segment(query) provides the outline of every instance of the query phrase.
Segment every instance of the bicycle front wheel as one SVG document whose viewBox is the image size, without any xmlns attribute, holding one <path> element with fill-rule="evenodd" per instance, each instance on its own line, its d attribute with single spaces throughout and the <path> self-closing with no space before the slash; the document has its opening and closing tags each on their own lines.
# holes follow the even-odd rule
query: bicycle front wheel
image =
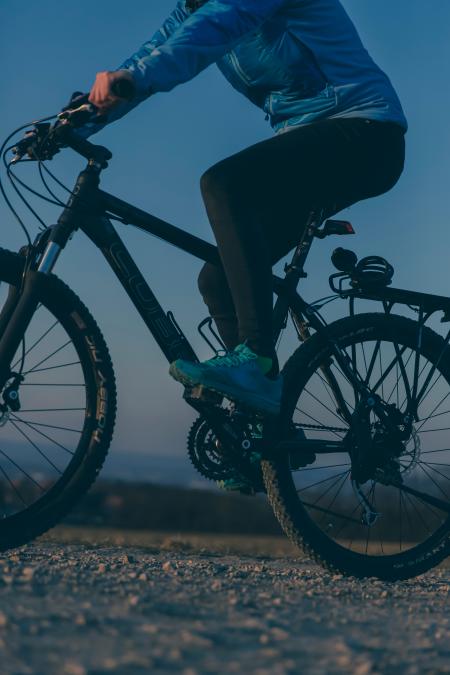
<svg viewBox="0 0 450 675">
<path fill-rule="evenodd" d="M 40 290 L 39 304 L 11 366 L 11 374 L 0 397 L 0 551 L 26 543 L 55 525 L 69 511 L 95 480 L 107 454 L 113 431 L 116 406 L 115 378 L 107 347 L 96 323 L 79 298 L 57 277 L 50 275 Z M 4 325 L 8 310 L 7 298 L 20 285 L 25 258 L 0 248 L 0 325 Z"/>
<path fill-rule="evenodd" d="M 418 339 L 418 323 L 399 316 L 380 314 L 364 314 L 335 322 L 324 331 L 315 335 L 296 351 L 284 368 L 286 422 L 302 429 L 308 439 L 339 442 L 334 454 L 317 454 L 314 464 L 297 470 L 291 456 L 263 462 L 263 472 L 268 496 L 278 520 L 291 540 L 305 549 L 326 567 L 359 577 L 376 577 L 392 580 L 415 576 L 433 567 L 450 554 L 450 350 L 444 340 L 426 327 Z M 392 441 L 375 412 L 367 421 L 367 432 L 379 456 L 375 457 L 376 468 L 359 482 L 355 478 L 355 464 L 348 432 L 352 423 L 342 412 L 343 400 L 352 417 L 358 404 L 358 396 L 351 380 L 336 360 L 333 344 L 337 346 L 354 374 L 378 397 L 387 413 L 404 435 L 402 442 Z M 412 427 L 405 433 L 407 410 L 416 407 L 417 411 Z M 416 405 L 410 405 L 415 395 Z"/>
</svg>

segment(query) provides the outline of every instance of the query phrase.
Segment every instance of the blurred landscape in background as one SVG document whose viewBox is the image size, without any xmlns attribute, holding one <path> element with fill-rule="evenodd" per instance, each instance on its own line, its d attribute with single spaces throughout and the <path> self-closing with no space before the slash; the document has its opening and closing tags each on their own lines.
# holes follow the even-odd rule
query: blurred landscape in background
<svg viewBox="0 0 450 675">
<path fill-rule="evenodd" d="M 264 535 L 280 535 L 281 530 L 263 496 L 251 497 L 219 490 L 214 483 L 202 478 L 196 471 L 187 458 L 146 456 L 142 454 L 112 453 L 107 459 L 98 480 L 65 521 L 66 524 L 140 530 L 140 529 L 173 532 L 207 532 Z"/>
</svg>

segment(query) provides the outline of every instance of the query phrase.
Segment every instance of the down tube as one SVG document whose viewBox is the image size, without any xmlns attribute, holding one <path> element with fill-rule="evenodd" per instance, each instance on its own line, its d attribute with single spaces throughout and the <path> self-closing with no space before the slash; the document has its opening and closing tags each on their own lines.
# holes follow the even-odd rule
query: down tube
<svg viewBox="0 0 450 675">
<path fill-rule="evenodd" d="M 187 339 L 175 324 L 169 319 L 132 258 L 112 224 L 106 218 L 102 218 L 102 226 L 96 232 L 84 230 L 100 249 L 113 270 L 142 318 L 169 362 L 181 358 L 198 361 L 197 357 Z"/>
</svg>

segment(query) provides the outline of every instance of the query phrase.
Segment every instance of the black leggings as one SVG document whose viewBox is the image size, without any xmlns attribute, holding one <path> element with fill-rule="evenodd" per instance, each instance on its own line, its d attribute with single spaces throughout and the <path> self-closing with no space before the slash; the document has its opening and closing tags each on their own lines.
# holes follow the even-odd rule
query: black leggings
<svg viewBox="0 0 450 675">
<path fill-rule="evenodd" d="M 273 357 L 272 332 L 273 297 L 271 267 L 297 244 L 309 214 L 313 208 L 325 208 L 330 216 L 360 200 L 382 194 L 394 186 L 403 171 L 405 147 L 403 129 L 394 123 L 369 121 L 358 117 L 327 120 L 295 128 L 252 146 L 216 164 L 205 172 L 201 179 L 201 188 L 209 219 L 218 245 L 222 268 L 206 263 L 199 274 L 199 289 L 228 349 L 244 341 L 259 355 Z"/>
</svg>

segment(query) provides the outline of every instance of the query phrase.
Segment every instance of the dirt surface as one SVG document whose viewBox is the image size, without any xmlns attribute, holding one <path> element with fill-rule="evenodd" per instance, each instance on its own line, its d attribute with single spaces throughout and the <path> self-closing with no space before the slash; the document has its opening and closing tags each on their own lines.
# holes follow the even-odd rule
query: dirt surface
<svg viewBox="0 0 450 675">
<path fill-rule="evenodd" d="M 358 582 L 327 573 L 304 557 L 294 557 L 293 550 L 283 539 L 247 539 L 157 535 L 61 529 L 35 544 L 0 557 L 0 639 L 2 675 L 40 674 L 97 675 L 115 672 L 122 675 L 146 673 L 180 673 L 190 675 L 209 673 L 237 673 L 274 674 L 295 673 L 450 673 L 450 636 L 448 604 L 450 587 L 450 571 L 446 566 L 416 580 L 392 584 L 375 581 Z"/>
</svg>

